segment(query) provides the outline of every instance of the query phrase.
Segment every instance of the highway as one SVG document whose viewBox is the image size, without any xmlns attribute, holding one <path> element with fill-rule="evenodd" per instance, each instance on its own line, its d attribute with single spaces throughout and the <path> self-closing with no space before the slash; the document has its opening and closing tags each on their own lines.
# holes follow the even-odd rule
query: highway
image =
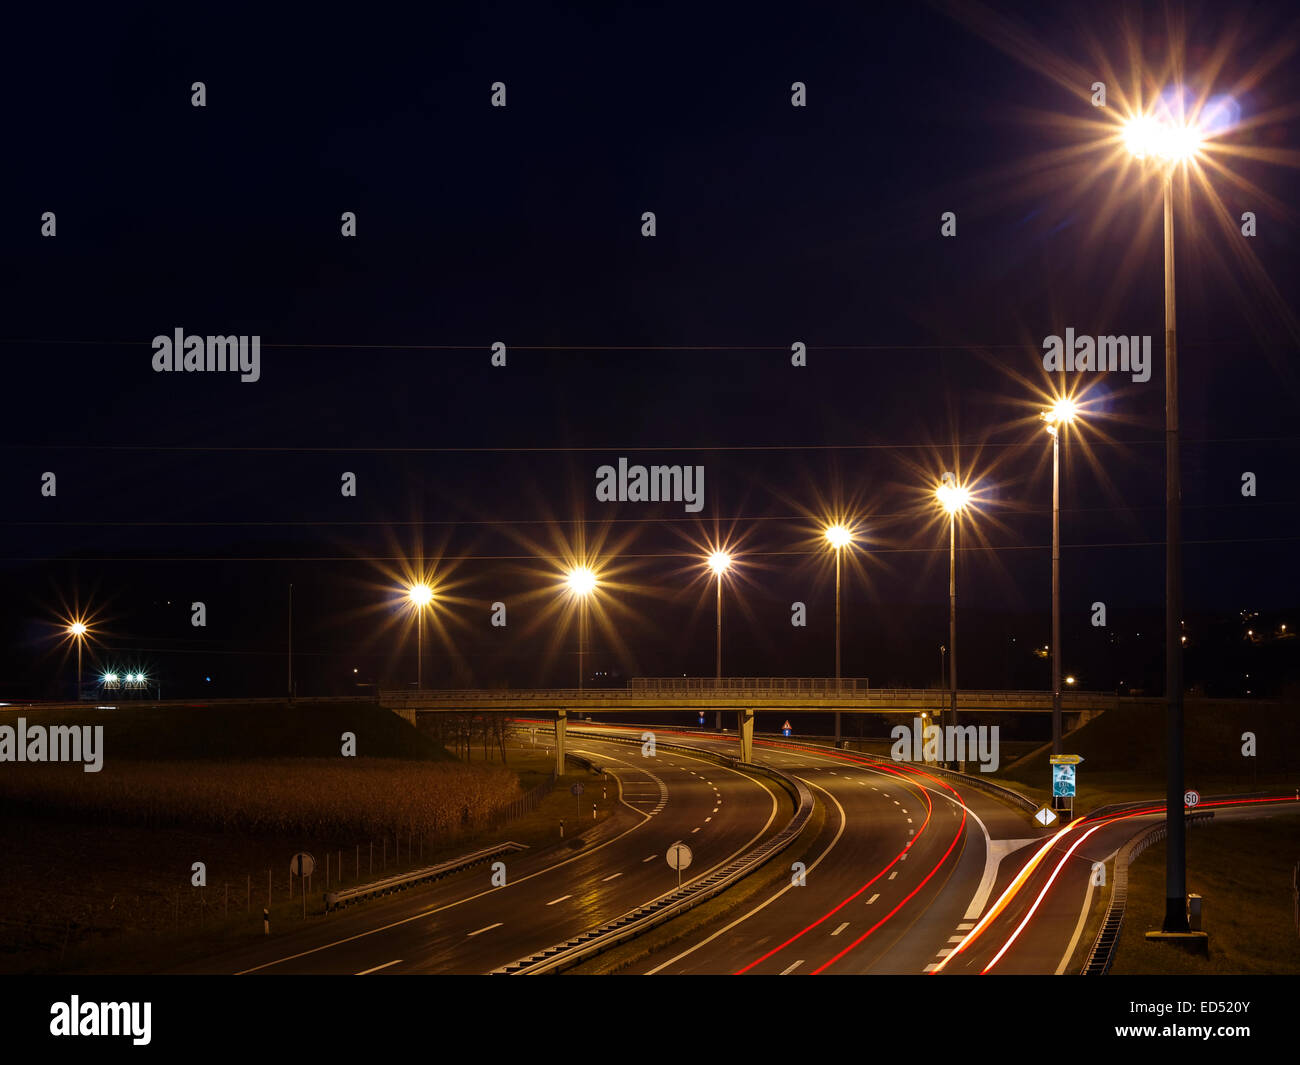
<svg viewBox="0 0 1300 1065">
<path fill-rule="evenodd" d="M 638 747 L 584 738 L 570 743 L 571 752 L 589 757 L 615 777 L 622 790 L 619 813 L 585 834 L 580 848 L 571 840 L 536 853 L 523 851 L 507 859 L 507 884 L 493 888 L 488 867 L 478 866 L 434 883 L 307 921 L 306 926 L 272 937 L 269 942 L 176 968 L 177 972 L 390 974 L 405 973 L 483 973 L 578 934 L 677 888 L 676 875 L 664 858 L 670 844 L 686 841 L 696 855 L 684 879 L 702 876 L 787 823 L 792 805 L 783 791 L 742 770 L 723 767 L 711 760 L 667 751 L 652 759 L 643 758 Z"/>
<path fill-rule="evenodd" d="M 1058 973 L 1068 969 L 1093 896 L 1092 867 L 1164 814 L 1160 806 L 1136 806 L 1062 828 L 1043 829 L 1023 810 L 915 765 L 884 762 L 819 744 L 757 737 L 755 759 L 808 784 L 825 812 L 817 829 L 753 875 L 759 889 L 743 901 L 617 971 L 628 974 L 740 974 L 744 975 Z M 674 890 L 677 878 L 664 859 L 669 845 L 688 842 L 696 857 L 684 880 L 701 877 L 785 826 L 792 813 L 788 795 L 759 774 L 721 765 L 705 752 L 735 757 L 739 743 L 734 734 L 657 729 L 658 741 L 695 747 L 700 756 L 662 748 L 654 759 L 615 737 L 640 738 L 642 727 L 584 725 L 570 731 L 570 751 L 606 769 L 620 787 L 617 814 L 573 840 L 508 858 L 506 885 L 494 888 L 486 865 L 310 921 L 261 943 L 176 968 L 177 972 L 398 974 L 488 972 L 594 928 Z M 1207 800 L 1202 806 L 1223 817 L 1260 815 L 1260 804 Z M 796 858 L 804 864 L 803 883 L 795 883 L 791 866 Z"/>
<path fill-rule="evenodd" d="M 820 833 L 807 852 L 804 886 L 793 886 L 789 860 L 782 862 L 778 882 L 739 912 L 710 923 L 628 971 L 659 974 L 703 974 L 922 973 L 975 921 L 993 890 L 1002 859 L 1048 835 L 1025 815 L 975 789 L 958 790 L 921 767 L 880 763 L 853 753 L 789 741 L 757 738 L 755 759 L 806 781 L 828 809 Z M 734 754 L 736 737 L 696 733 L 665 738 Z"/>
</svg>

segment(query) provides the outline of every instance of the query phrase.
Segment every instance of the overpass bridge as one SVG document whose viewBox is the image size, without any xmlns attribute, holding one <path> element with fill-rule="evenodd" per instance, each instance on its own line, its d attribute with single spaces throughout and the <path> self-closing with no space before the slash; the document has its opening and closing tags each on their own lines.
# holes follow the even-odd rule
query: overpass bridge
<svg viewBox="0 0 1300 1065">
<path fill-rule="evenodd" d="M 944 689 L 869 689 L 863 679 L 846 678 L 838 682 L 825 678 L 723 678 L 637 678 L 624 689 L 544 689 L 381 690 L 378 702 L 413 723 L 419 713 L 554 713 L 556 724 L 557 767 L 562 771 L 568 713 L 581 715 L 613 712 L 662 713 L 704 711 L 736 713 L 743 760 L 752 760 L 754 716 L 759 711 L 786 715 L 829 712 L 913 715 L 946 709 L 951 695 Z M 983 713 L 1051 713 L 1052 692 L 1034 691 L 964 691 L 957 692 L 958 716 Z M 1081 722 L 1101 711 L 1134 704 L 1164 705 L 1160 698 L 1120 697 L 1111 693 L 1070 691 L 1062 693 L 1062 711 Z"/>
</svg>

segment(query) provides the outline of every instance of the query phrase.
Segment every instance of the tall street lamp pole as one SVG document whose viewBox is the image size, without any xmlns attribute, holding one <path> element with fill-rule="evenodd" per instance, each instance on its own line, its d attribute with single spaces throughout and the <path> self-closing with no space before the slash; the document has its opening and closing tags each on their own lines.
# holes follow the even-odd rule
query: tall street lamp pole
<svg viewBox="0 0 1300 1065">
<path fill-rule="evenodd" d="M 956 535 L 956 517 L 964 511 L 970 500 L 970 489 L 958 484 L 951 474 L 945 474 L 935 492 L 937 502 L 949 516 L 950 534 L 950 562 L 949 601 L 950 607 L 948 652 L 950 715 L 950 724 L 955 729 L 957 725 L 956 619 L 955 543 Z M 959 766 L 959 770 L 964 772 L 964 757 Z"/>
<path fill-rule="evenodd" d="M 826 529 L 824 535 L 835 551 L 835 688 L 837 696 L 841 689 L 841 561 L 842 549 L 852 542 L 853 537 L 851 531 L 842 524 L 837 524 Z M 834 717 L 834 738 L 836 747 L 840 745 L 842 733 L 842 716 L 840 711 L 836 709 Z"/>
<path fill-rule="evenodd" d="M 1050 410 L 1041 412 L 1053 445 L 1052 549 L 1052 642 L 1051 646 L 1053 699 L 1052 704 L 1052 754 L 1062 755 L 1061 640 L 1060 591 L 1060 452 L 1062 430 L 1074 422 L 1078 408 L 1072 400 L 1062 397 L 1055 402 Z"/>
<path fill-rule="evenodd" d="M 1173 170 L 1166 171 L 1163 190 L 1165 328 L 1166 369 L 1165 382 L 1166 429 L 1166 689 L 1168 702 L 1167 725 L 1167 870 L 1166 913 L 1163 930 L 1167 932 L 1189 932 L 1186 897 L 1186 877 L 1184 783 L 1183 658 L 1181 632 L 1183 591 L 1182 586 L 1181 493 L 1174 267 Z"/>
<path fill-rule="evenodd" d="M 726 551 L 718 550 L 711 553 L 707 564 L 716 576 L 716 651 L 715 674 L 715 692 L 721 689 L 722 669 L 722 585 L 723 574 L 730 568 L 732 558 Z M 722 731 L 722 711 L 718 708 L 715 719 L 715 726 L 718 731 Z"/>
<path fill-rule="evenodd" d="M 1164 113 L 1154 116 L 1139 116 L 1128 123 L 1124 137 L 1130 153 L 1142 160 L 1155 156 L 1161 169 L 1163 208 L 1165 341 L 1166 545 L 1166 703 L 1167 774 L 1166 813 L 1167 839 L 1165 933 L 1187 933 L 1189 929 L 1186 894 L 1186 828 L 1184 798 L 1184 707 L 1183 703 L 1181 486 L 1175 293 L 1173 183 L 1179 165 L 1197 156 L 1203 134 L 1195 122 L 1187 123 L 1183 116 Z"/>
<path fill-rule="evenodd" d="M 427 584 L 421 583 L 414 585 L 408 589 L 408 599 L 415 607 L 417 614 L 417 690 L 422 690 L 422 640 L 423 618 L 425 609 L 434 598 L 434 593 Z"/>
</svg>

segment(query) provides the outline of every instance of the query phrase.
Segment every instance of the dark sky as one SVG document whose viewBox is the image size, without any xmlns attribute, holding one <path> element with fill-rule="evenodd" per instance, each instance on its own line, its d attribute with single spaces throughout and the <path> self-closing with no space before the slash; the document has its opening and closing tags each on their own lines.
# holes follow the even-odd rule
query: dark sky
<svg viewBox="0 0 1300 1065">
<path fill-rule="evenodd" d="M 1042 643 L 1048 603 L 1051 467 L 1037 412 L 1043 337 L 1056 332 L 1150 334 L 1156 363 L 1149 382 L 1095 374 L 1088 428 L 1067 443 L 1063 492 L 1064 612 L 1084 641 L 1092 602 L 1106 601 L 1115 621 L 1159 616 L 1163 592 L 1163 304 L 1157 183 L 1074 147 L 1097 139 L 1087 84 L 1137 57 L 1154 70 L 1181 54 L 1195 91 L 1237 91 L 1244 124 L 1223 139 L 1254 155 L 1297 148 L 1300 63 L 1273 55 L 1300 42 L 1291 6 L 1033 5 L 1018 6 L 680 5 L 611 14 L 606 4 L 483 5 L 389 14 L 364 8 L 290 15 L 224 6 L 205 15 L 171 5 L 15 16 L 3 80 L 7 152 L 0 271 L 5 297 L 0 535 L 5 685 L 18 693 L 48 693 L 60 659 L 40 627 L 65 603 L 101 610 L 100 662 L 138 661 L 182 691 L 281 692 L 287 583 L 295 583 L 303 687 L 338 691 L 344 664 L 385 683 L 404 677 L 405 636 L 363 609 L 385 599 L 387 558 L 424 548 L 456 586 L 430 666 L 439 682 L 568 683 L 573 630 L 550 605 L 545 555 L 585 517 L 588 538 L 619 549 L 596 665 L 626 673 L 712 672 L 712 598 L 678 555 L 717 527 L 742 539 L 749 581 L 728 625 L 728 673 L 823 674 L 829 670 L 830 572 L 808 516 L 837 501 L 860 514 L 865 548 L 846 570 L 845 673 L 926 684 L 945 632 L 946 540 L 923 490 L 954 465 L 978 479 L 984 506 L 963 541 L 958 591 L 975 646 L 998 615 L 999 638 Z M 1177 254 L 1188 614 L 1296 605 L 1296 404 L 1297 169 L 1239 154 L 1177 210 Z M 596 502 L 595 469 L 619 459 L 705 465 L 706 506 Z M 150 338 L 175 331 L 262 337 L 261 379 L 152 371 Z M 979 653 L 970 682 L 1038 684 L 1033 673 Z M 1230 219 L 1255 210 L 1259 236 L 1226 235 L 1214 222 L 1213 196 Z M 493 600 L 512 606 L 504 633 L 486 624 Z M 788 625 L 793 600 L 810 604 L 808 630 Z M 206 631 L 188 624 L 193 600 L 209 605 Z M 340 497 L 341 472 L 358 474 L 358 498 Z M 341 212 L 357 212 L 357 237 L 340 236 Z M 496 340 L 509 345 L 505 369 L 488 365 Z M 942 212 L 956 212 L 958 236 L 940 237 Z M 492 82 L 507 84 L 507 107 L 490 107 Z M 808 366 L 789 365 L 794 341 L 808 345 Z M 40 236 L 43 211 L 56 212 L 57 237 Z M 807 107 L 790 106 L 793 81 L 807 84 Z M 44 471 L 57 473 L 57 497 L 40 496 Z M 1258 496 L 1241 497 L 1244 471 L 1258 475 Z M 1068 90 L 1044 70 L 1084 73 Z M 206 108 L 191 107 L 192 82 L 206 83 Z M 642 212 L 656 213 L 657 235 L 641 236 Z"/>
</svg>

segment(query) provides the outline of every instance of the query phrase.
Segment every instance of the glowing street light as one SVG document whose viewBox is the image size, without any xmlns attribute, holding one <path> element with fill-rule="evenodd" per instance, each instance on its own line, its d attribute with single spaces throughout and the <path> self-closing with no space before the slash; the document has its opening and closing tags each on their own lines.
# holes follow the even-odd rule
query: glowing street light
<svg viewBox="0 0 1300 1065">
<path fill-rule="evenodd" d="M 68 636 L 76 641 L 77 653 L 77 664 L 75 697 L 78 702 L 81 698 L 82 666 L 82 653 L 83 645 L 89 633 L 89 628 L 83 620 L 77 618 L 67 624 L 65 631 Z"/>
<path fill-rule="evenodd" d="M 1161 168 L 1163 203 L 1165 331 L 1166 489 L 1166 615 L 1167 781 L 1166 810 L 1167 826 L 1166 911 L 1163 927 L 1164 932 L 1185 933 L 1189 930 L 1186 896 L 1185 812 L 1184 805 L 1183 647 L 1181 639 L 1182 595 L 1181 477 L 1180 466 L 1174 253 L 1173 175 L 1196 158 L 1204 138 L 1195 114 L 1190 120 L 1179 104 L 1181 97 L 1176 93 L 1155 112 L 1132 117 L 1124 129 L 1124 144 L 1133 157 L 1153 162 Z"/>
<path fill-rule="evenodd" d="M 964 513 L 971 501 L 971 494 L 968 487 L 959 484 L 951 474 L 945 474 L 935 489 L 935 499 L 942 510 L 948 515 L 950 530 L 950 579 L 949 583 L 950 615 L 948 654 L 951 724 L 955 728 L 957 724 L 956 622 L 955 545 L 956 520 L 958 515 Z"/>
<path fill-rule="evenodd" d="M 721 639 L 722 617 L 722 584 L 723 576 L 731 567 L 733 559 L 731 555 L 723 549 L 712 551 L 705 562 L 716 578 L 716 653 L 715 690 L 721 687 L 722 671 L 722 643 Z M 716 710 L 715 726 L 720 732 L 722 728 L 722 710 Z"/>
<path fill-rule="evenodd" d="M 837 693 L 841 686 L 841 618 L 840 599 L 841 577 L 841 551 L 853 542 L 852 530 L 840 523 L 835 523 L 824 529 L 824 536 L 835 552 L 836 577 L 835 586 L 835 676 Z M 839 746 L 841 739 L 841 712 L 837 710 L 835 714 L 835 745 Z"/>
<path fill-rule="evenodd" d="M 594 592 L 598 583 L 597 577 L 592 569 L 583 564 L 570 569 L 565 578 L 565 585 L 578 602 L 579 610 L 579 648 L 578 657 L 579 691 L 583 690 L 585 685 L 584 659 L 587 601 Z"/>
<path fill-rule="evenodd" d="M 1041 413 L 1053 445 L 1052 549 L 1052 679 L 1053 693 L 1052 716 L 1052 754 L 1062 754 L 1062 727 L 1060 657 L 1060 554 L 1059 521 L 1060 443 L 1062 430 L 1075 422 L 1078 415 L 1078 405 L 1068 397 L 1059 397 L 1048 410 Z"/>
<path fill-rule="evenodd" d="M 417 690 L 422 690 L 422 632 L 424 611 L 434 599 L 434 592 L 426 583 L 418 583 L 409 587 L 407 591 L 407 598 L 416 610 L 417 616 Z"/>
</svg>

